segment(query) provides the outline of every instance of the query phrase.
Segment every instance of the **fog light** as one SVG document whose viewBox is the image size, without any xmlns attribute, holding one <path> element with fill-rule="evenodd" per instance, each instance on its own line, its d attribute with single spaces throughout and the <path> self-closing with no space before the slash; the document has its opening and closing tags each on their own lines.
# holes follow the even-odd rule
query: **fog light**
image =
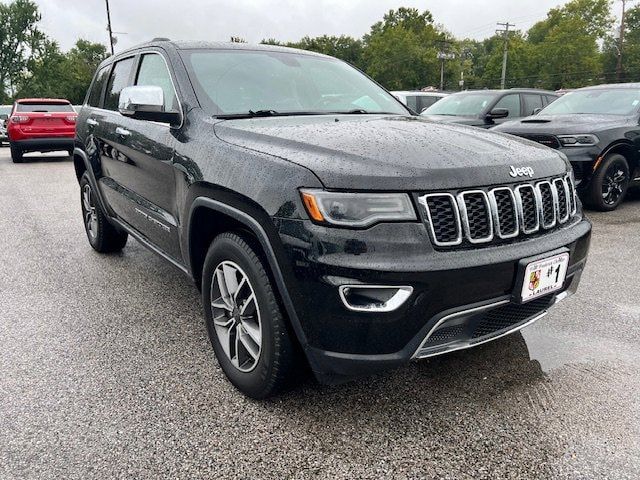
<svg viewBox="0 0 640 480">
<path fill-rule="evenodd" d="M 411 295 L 413 291 L 413 287 L 409 286 L 358 285 L 343 285 L 339 287 L 339 294 L 342 301 L 346 308 L 353 311 L 368 312 L 390 312 L 399 308 Z"/>
</svg>

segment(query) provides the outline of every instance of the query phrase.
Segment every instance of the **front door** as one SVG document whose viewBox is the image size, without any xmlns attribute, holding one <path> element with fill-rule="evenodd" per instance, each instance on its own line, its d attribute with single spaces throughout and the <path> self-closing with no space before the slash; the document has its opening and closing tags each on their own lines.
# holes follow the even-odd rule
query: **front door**
<svg viewBox="0 0 640 480">
<path fill-rule="evenodd" d="M 173 132 L 169 125 L 125 117 L 116 110 L 120 91 L 126 86 L 132 84 L 148 85 L 152 84 L 163 87 L 158 70 L 158 64 L 169 75 L 163 58 L 157 52 L 131 58 L 133 63 L 120 68 L 123 77 L 127 77 L 127 83 L 118 80 L 119 65 L 130 59 L 122 60 L 115 65 L 107 89 L 104 108 L 109 111 L 100 126 L 102 141 L 102 164 L 105 171 L 105 192 L 112 207 L 119 217 L 154 245 L 176 260 L 180 259 L 175 194 L 175 182 L 173 164 Z M 165 94 L 165 100 L 173 105 L 177 99 L 170 75 L 168 80 L 173 93 Z M 131 72 L 128 76 L 124 73 L 127 69 Z"/>
</svg>

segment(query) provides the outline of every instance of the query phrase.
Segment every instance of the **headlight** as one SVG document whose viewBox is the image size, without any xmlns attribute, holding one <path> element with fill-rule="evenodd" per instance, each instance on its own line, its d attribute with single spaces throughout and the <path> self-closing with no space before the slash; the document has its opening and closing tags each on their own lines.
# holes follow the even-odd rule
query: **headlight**
<svg viewBox="0 0 640 480">
<path fill-rule="evenodd" d="M 400 193 L 355 193 L 333 192 L 318 190 L 306 190 L 301 190 L 302 199 L 309 215 L 314 221 L 338 226 L 365 227 L 384 221 L 411 221 L 417 219 L 413 206 L 408 195 Z"/>
<path fill-rule="evenodd" d="M 578 134 L 574 135 L 562 135 L 557 137 L 563 147 L 575 147 L 594 146 L 599 143 L 599 139 L 596 135 L 590 134 Z"/>
</svg>

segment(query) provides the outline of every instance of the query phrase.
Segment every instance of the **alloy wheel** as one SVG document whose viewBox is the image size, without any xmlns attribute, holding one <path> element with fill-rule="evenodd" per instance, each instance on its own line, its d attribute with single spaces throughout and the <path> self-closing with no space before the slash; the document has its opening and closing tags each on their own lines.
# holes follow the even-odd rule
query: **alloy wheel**
<svg viewBox="0 0 640 480">
<path fill-rule="evenodd" d="M 216 334 L 220 344 L 225 354 L 235 368 L 242 372 L 249 372 L 254 369 L 258 362 L 262 348 L 262 334 L 260 313 L 255 293 L 246 273 L 236 263 L 229 261 L 223 261 L 214 269 L 211 287 L 211 302 L 213 322 Z"/>
<path fill-rule="evenodd" d="M 624 192 L 627 180 L 627 176 L 624 171 L 616 166 L 614 165 L 608 169 L 605 175 L 602 186 L 602 195 L 604 203 L 609 205 L 613 205 L 617 203 Z"/>
<path fill-rule="evenodd" d="M 93 240 L 97 237 L 98 231 L 98 218 L 90 184 L 86 184 L 83 188 L 82 193 L 82 202 L 85 224 L 89 237 Z"/>
</svg>

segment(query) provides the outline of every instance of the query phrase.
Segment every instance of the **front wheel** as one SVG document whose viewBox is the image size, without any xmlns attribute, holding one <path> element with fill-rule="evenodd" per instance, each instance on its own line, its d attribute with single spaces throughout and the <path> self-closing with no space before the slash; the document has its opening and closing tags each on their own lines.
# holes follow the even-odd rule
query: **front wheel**
<svg viewBox="0 0 640 480">
<path fill-rule="evenodd" d="M 232 233 L 223 233 L 212 242 L 204 263 L 202 293 L 208 334 L 220 366 L 233 385 L 246 395 L 253 398 L 265 398 L 282 389 L 290 380 L 293 374 L 295 361 L 294 345 L 265 267 L 253 248 L 239 235 Z"/>
<path fill-rule="evenodd" d="M 101 253 L 108 253 L 120 251 L 125 245 L 128 238 L 128 234 L 118 229 L 109 222 L 96 199 L 95 193 L 92 188 L 87 171 L 81 178 L 80 182 L 81 198 L 81 206 L 86 234 L 90 244 L 93 249 Z"/>
<path fill-rule="evenodd" d="M 611 154 L 606 156 L 592 178 L 587 193 L 586 203 L 591 207 L 600 211 L 610 211 L 616 209 L 623 200 L 628 188 L 630 179 L 629 166 L 625 157 L 619 154 Z"/>
</svg>

